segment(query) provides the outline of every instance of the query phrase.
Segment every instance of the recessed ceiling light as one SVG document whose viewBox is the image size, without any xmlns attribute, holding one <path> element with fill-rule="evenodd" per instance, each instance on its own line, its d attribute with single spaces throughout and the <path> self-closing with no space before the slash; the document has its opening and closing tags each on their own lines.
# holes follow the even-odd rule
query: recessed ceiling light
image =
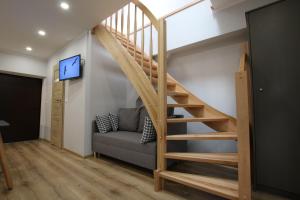
<svg viewBox="0 0 300 200">
<path fill-rule="evenodd" d="M 32 51 L 33 50 L 32 47 L 28 46 L 24 49 L 26 49 L 26 51 Z"/>
<path fill-rule="evenodd" d="M 70 6 L 69 4 L 65 2 L 61 2 L 60 5 L 61 8 L 65 10 L 69 10 Z"/>
<path fill-rule="evenodd" d="M 38 33 L 40 36 L 45 36 L 46 34 L 47 33 L 43 30 L 39 30 Z"/>
</svg>

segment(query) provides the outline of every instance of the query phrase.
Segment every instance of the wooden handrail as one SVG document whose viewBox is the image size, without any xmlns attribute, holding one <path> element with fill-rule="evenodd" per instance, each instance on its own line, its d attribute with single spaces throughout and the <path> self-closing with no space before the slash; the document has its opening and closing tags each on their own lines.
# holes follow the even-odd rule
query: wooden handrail
<svg viewBox="0 0 300 200">
<path fill-rule="evenodd" d="M 142 10 L 149 19 L 153 25 L 158 31 L 159 28 L 159 22 L 158 20 L 147 7 L 138 0 L 132 0 L 133 3 Z"/>
<path fill-rule="evenodd" d="M 194 0 L 193 2 L 186 4 L 186 5 L 175 10 L 170 13 L 167 14 L 161 17 L 161 18 L 165 19 L 174 15 L 187 9 L 205 0 Z"/>
<path fill-rule="evenodd" d="M 194 0 L 193 2 L 189 3 L 188 4 L 173 11 L 172 12 L 165 15 L 160 18 L 161 19 L 166 19 L 172 16 L 185 10 L 205 0 Z M 148 28 L 151 24 L 150 22 L 148 25 L 147 23 L 144 27 L 144 29 Z M 138 28 L 137 31 L 138 32 L 142 30 L 142 28 Z M 129 33 L 132 34 L 134 34 L 134 32 Z"/>
</svg>

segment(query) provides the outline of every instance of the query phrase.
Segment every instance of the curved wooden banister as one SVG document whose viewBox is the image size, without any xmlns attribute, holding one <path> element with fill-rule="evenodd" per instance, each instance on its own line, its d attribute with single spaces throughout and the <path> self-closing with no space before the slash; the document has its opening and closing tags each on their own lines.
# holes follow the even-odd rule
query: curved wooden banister
<svg viewBox="0 0 300 200">
<path fill-rule="evenodd" d="M 204 1 L 205 0 L 195 0 L 185 5 L 184 6 L 177 9 L 159 18 L 162 19 L 166 19 L 175 15 L 179 13 L 196 5 Z M 149 28 L 147 27 L 151 26 L 151 23 L 147 24 L 143 27 L 145 28 Z M 142 28 L 138 28 L 137 31 L 138 32 L 142 30 Z M 133 32 L 129 33 L 131 34 L 135 33 Z"/>
<path fill-rule="evenodd" d="M 159 21 L 147 7 L 142 3 L 138 0 L 132 0 L 132 4 L 133 3 L 142 10 L 149 19 L 153 25 L 158 31 L 159 29 Z"/>
</svg>

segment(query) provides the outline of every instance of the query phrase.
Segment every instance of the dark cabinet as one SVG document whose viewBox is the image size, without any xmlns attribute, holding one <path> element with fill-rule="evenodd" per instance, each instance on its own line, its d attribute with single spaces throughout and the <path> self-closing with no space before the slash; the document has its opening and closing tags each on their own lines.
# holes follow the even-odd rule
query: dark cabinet
<svg viewBox="0 0 300 200">
<path fill-rule="evenodd" d="M 253 134 L 254 178 L 254 183 L 257 188 L 265 189 L 285 194 L 291 196 L 292 198 L 299 199 L 300 191 L 300 0 L 284 0 L 246 13 L 249 33 L 253 88 L 254 124 Z"/>
</svg>

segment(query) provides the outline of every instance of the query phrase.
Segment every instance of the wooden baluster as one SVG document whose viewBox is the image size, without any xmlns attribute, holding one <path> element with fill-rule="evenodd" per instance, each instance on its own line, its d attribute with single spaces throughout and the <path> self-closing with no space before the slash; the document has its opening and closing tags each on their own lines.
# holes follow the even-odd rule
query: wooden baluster
<svg viewBox="0 0 300 200">
<path fill-rule="evenodd" d="M 118 28 L 118 10 L 115 15 L 115 36 L 117 39 L 117 35 L 118 31 L 117 32 Z"/>
<path fill-rule="evenodd" d="M 153 41 L 152 30 L 153 32 L 152 27 L 152 23 L 150 23 L 150 47 L 149 52 L 150 50 L 149 54 L 150 58 L 149 63 L 150 61 L 150 80 L 152 84 L 152 68 L 153 60 L 152 62 L 153 56 Z"/>
<path fill-rule="evenodd" d="M 136 61 L 136 53 L 137 39 L 137 7 L 135 4 L 135 8 L 134 23 L 134 57 Z"/>
<path fill-rule="evenodd" d="M 112 34 L 112 18 L 113 16 L 114 15 L 110 16 L 110 31 Z"/>
<path fill-rule="evenodd" d="M 130 2 L 128 5 L 128 9 L 127 24 L 127 49 L 129 52 L 129 48 L 130 34 Z"/>
<path fill-rule="evenodd" d="M 124 10 L 122 7 L 121 14 L 121 34 L 123 37 L 124 27 Z"/>
<path fill-rule="evenodd" d="M 141 41 L 141 65 L 143 69 L 144 63 L 144 12 L 142 12 L 142 26 Z"/>
</svg>

